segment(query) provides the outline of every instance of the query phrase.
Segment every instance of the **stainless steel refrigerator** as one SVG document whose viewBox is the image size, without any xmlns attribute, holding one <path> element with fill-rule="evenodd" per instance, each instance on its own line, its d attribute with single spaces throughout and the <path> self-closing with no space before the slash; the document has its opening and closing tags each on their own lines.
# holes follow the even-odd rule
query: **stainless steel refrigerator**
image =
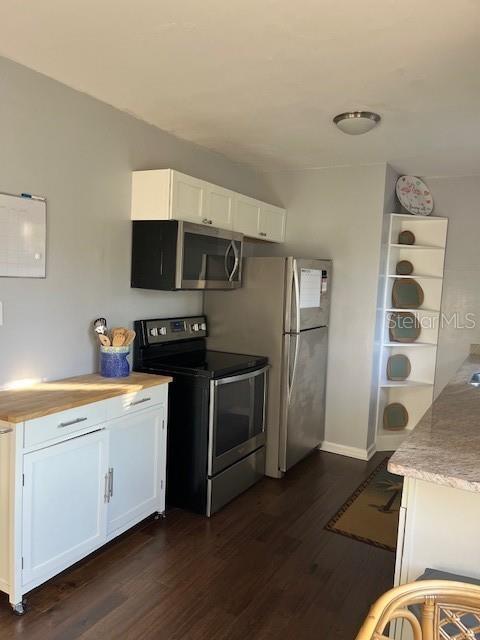
<svg viewBox="0 0 480 640">
<path fill-rule="evenodd" d="M 205 297 L 205 311 L 209 328 L 208 347 L 267 356 L 271 365 L 268 388 L 266 473 L 273 477 L 279 477 L 323 442 L 325 425 L 325 395 L 332 263 L 328 261 L 290 257 L 253 257 L 244 259 L 242 288 L 226 292 L 206 292 Z"/>
</svg>

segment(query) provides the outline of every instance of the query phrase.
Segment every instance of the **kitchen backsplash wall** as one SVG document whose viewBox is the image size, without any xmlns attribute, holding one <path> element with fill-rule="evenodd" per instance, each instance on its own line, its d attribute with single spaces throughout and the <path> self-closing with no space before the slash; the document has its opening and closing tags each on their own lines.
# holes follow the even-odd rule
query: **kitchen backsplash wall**
<svg viewBox="0 0 480 640">
<path fill-rule="evenodd" d="M 48 201 L 47 276 L 46 280 L 0 278 L 0 301 L 3 305 L 3 324 L 0 328 L 0 386 L 23 379 L 54 378 L 90 372 L 96 369 L 96 351 L 89 328 L 90 321 L 99 315 L 105 315 L 112 324 L 129 326 L 134 319 L 152 316 L 196 314 L 202 309 L 201 293 L 191 292 L 157 292 L 130 289 L 130 170 L 171 167 L 258 198 L 271 199 L 256 173 L 198 146 L 178 139 L 94 99 L 8 60 L 0 58 L 0 113 L 1 131 L 0 154 L 0 192 L 29 192 L 46 196 Z"/>
<path fill-rule="evenodd" d="M 480 178 L 476 176 L 461 177 L 424 178 L 432 192 L 435 205 L 434 215 L 449 217 L 442 305 L 443 322 L 440 328 L 437 361 L 435 395 L 440 392 L 469 354 L 471 343 L 480 343 L 480 267 L 479 258 L 480 222 L 479 206 L 480 200 Z"/>
</svg>

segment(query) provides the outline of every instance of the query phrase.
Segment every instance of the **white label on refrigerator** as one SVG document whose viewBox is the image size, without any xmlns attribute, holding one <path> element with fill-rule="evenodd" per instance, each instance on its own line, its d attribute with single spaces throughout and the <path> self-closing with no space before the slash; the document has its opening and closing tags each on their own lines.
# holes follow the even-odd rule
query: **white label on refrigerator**
<svg viewBox="0 0 480 640">
<path fill-rule="evenodd" d="M 317 269 L 306 269 L 302 268 L 300 276 L 300 309 L 305 308 L 309 308 L 320 307 L 322 279 L 322 271 Z"/>
</svg>

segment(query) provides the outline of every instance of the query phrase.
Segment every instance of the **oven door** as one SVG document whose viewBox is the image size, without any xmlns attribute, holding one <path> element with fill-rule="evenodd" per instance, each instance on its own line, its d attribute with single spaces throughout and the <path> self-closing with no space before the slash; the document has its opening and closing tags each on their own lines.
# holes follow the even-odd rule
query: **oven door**
<svg viewBox="0 0 480 640">
<path fill-rule="evenodd" d="M 210 399 L 209 450 L 208 472 L 211 477 L 265 444 L 265 415 L 267 382 L 266 378 L 268 367 L 264 367 L 247 373 L 211 381 Z"/>
<path fill-rule="evenodd" d="M 243 238 L 242 234 L 230 231 L 188 223 L 180 222 L 178 232 L 177 261 L 177 289 L 232 289 L 241 287 Z"/>
</svg>

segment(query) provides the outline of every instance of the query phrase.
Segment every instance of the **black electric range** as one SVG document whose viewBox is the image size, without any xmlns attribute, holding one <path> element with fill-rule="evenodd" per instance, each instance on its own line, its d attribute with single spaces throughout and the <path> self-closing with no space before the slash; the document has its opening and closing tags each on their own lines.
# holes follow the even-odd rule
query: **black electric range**
<svg viewBox="0 0 480 640">
<path fill-rule="evenodd" d="M 196 317 L 141 320 L 134 323 L 137 336 L 134 349 L 134 370 L 156 374 L 171 375 L 174 379 L 169 389 L 169 427 L 167 461 L 167 504 L 189 509 L 209 516 L 240 493 L 248 488 L 264 475 L 265 455 L 265 417 L 268 361 L 267 357 L 208 350 L 206 346 L 207 325 L 205 316 Z"/>
</svg>

